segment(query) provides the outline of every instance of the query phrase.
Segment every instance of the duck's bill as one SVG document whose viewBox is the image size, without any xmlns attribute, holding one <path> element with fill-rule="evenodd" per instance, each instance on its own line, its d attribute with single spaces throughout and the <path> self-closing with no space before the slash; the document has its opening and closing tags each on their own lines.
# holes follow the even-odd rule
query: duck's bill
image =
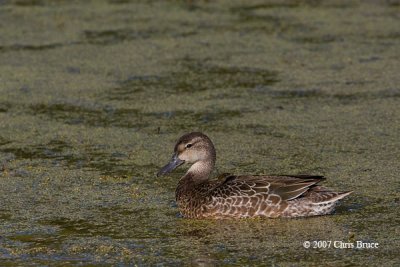
<svg viewBox="0 0 400 267">
<path fill-rule="evenodd" d="M 165 175 L 166 174 L 172 171 L 184 163 L 186 161 L 179 159 L 179 158 L 177 154 L 174 154 L 170 162 L 162 168 L 160 170 L 157 174 L 157 176 Z"/>
</svg>

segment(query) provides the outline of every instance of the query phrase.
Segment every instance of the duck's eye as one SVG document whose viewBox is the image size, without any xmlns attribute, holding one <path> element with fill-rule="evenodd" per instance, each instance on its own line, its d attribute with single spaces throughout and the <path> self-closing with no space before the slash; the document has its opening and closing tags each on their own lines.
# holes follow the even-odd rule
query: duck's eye
<svg viewBox="0 0 400 267">
<path fill-rule="evenodd" d="M 192 147 L 192 144 L 190 143 L 186 145 L 185 148 L 188 148 Z"/>
</svg>

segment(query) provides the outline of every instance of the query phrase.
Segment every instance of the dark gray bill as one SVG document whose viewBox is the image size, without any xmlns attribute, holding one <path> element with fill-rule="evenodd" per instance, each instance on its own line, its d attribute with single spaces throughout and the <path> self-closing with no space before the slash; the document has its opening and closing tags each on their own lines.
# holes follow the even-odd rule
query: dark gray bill
<svg viewBox="0 0 400 267">
<path fill-rule="evenodd" d="M 157 176 L 165 175 L 166 174 L 170 172 L 184 163 L 186 161 L 179 159 L 180 158 L 176 155 L 178 154 L 174 154 L 170 162 L 162 168 L 160 170 L 157 174 Z"/>
</svg>

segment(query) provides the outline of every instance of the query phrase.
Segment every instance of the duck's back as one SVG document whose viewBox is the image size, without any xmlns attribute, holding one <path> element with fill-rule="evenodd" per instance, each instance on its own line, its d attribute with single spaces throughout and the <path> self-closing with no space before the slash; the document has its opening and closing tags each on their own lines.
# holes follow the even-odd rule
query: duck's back
<svg viewBox="0 0 400 267">
<path fill-rule="evenodd" d="M 225 218 L 232 217 L 236 218 L 257 217 L 268 217 L 272 218 L 281 217 L 296 217 L 328 214 L 332 212 L 337 201 L 351 193 L 351 192 L 340 193 L 334 192 L 324 187 L 315 185 L 325 179 L 321 176 L 241 176 L 226 175 L 215 181 L 209 181 L 191 186 L 187 185 L 181 193 L 177 188 L 177 201 L 182 213 L 185 217 L 214 218 Z"/>
</svg>

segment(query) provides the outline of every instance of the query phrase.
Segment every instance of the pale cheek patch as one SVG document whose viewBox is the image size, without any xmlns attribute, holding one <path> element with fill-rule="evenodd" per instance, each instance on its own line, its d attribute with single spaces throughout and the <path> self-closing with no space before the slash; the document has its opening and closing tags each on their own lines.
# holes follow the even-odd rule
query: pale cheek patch
<svg viewBox="0 0 400 267">
<path fill-rule="evenodd" d="M 207 153 L 203 151 L 191 151 L 189 154 L 189 158 L 191 162 L 194 162 L 207 160 Z"/>
<path fill-rule="evenodd" d="M 204 153 L 196 151 L 185 151 L 178 157 L 181 159 L 186 161 L 190 163 L 192 163 L 203 160 L 204 158 Z"/>
<path fill-rule="evenodd" d="M 183 160 L 189 163 L 194 162 L 193 160 L 194 158 L 194 153 L 192 153 L 188 151 L 183 151 L 178 157 L 182 160 Z"/>
</svg>

